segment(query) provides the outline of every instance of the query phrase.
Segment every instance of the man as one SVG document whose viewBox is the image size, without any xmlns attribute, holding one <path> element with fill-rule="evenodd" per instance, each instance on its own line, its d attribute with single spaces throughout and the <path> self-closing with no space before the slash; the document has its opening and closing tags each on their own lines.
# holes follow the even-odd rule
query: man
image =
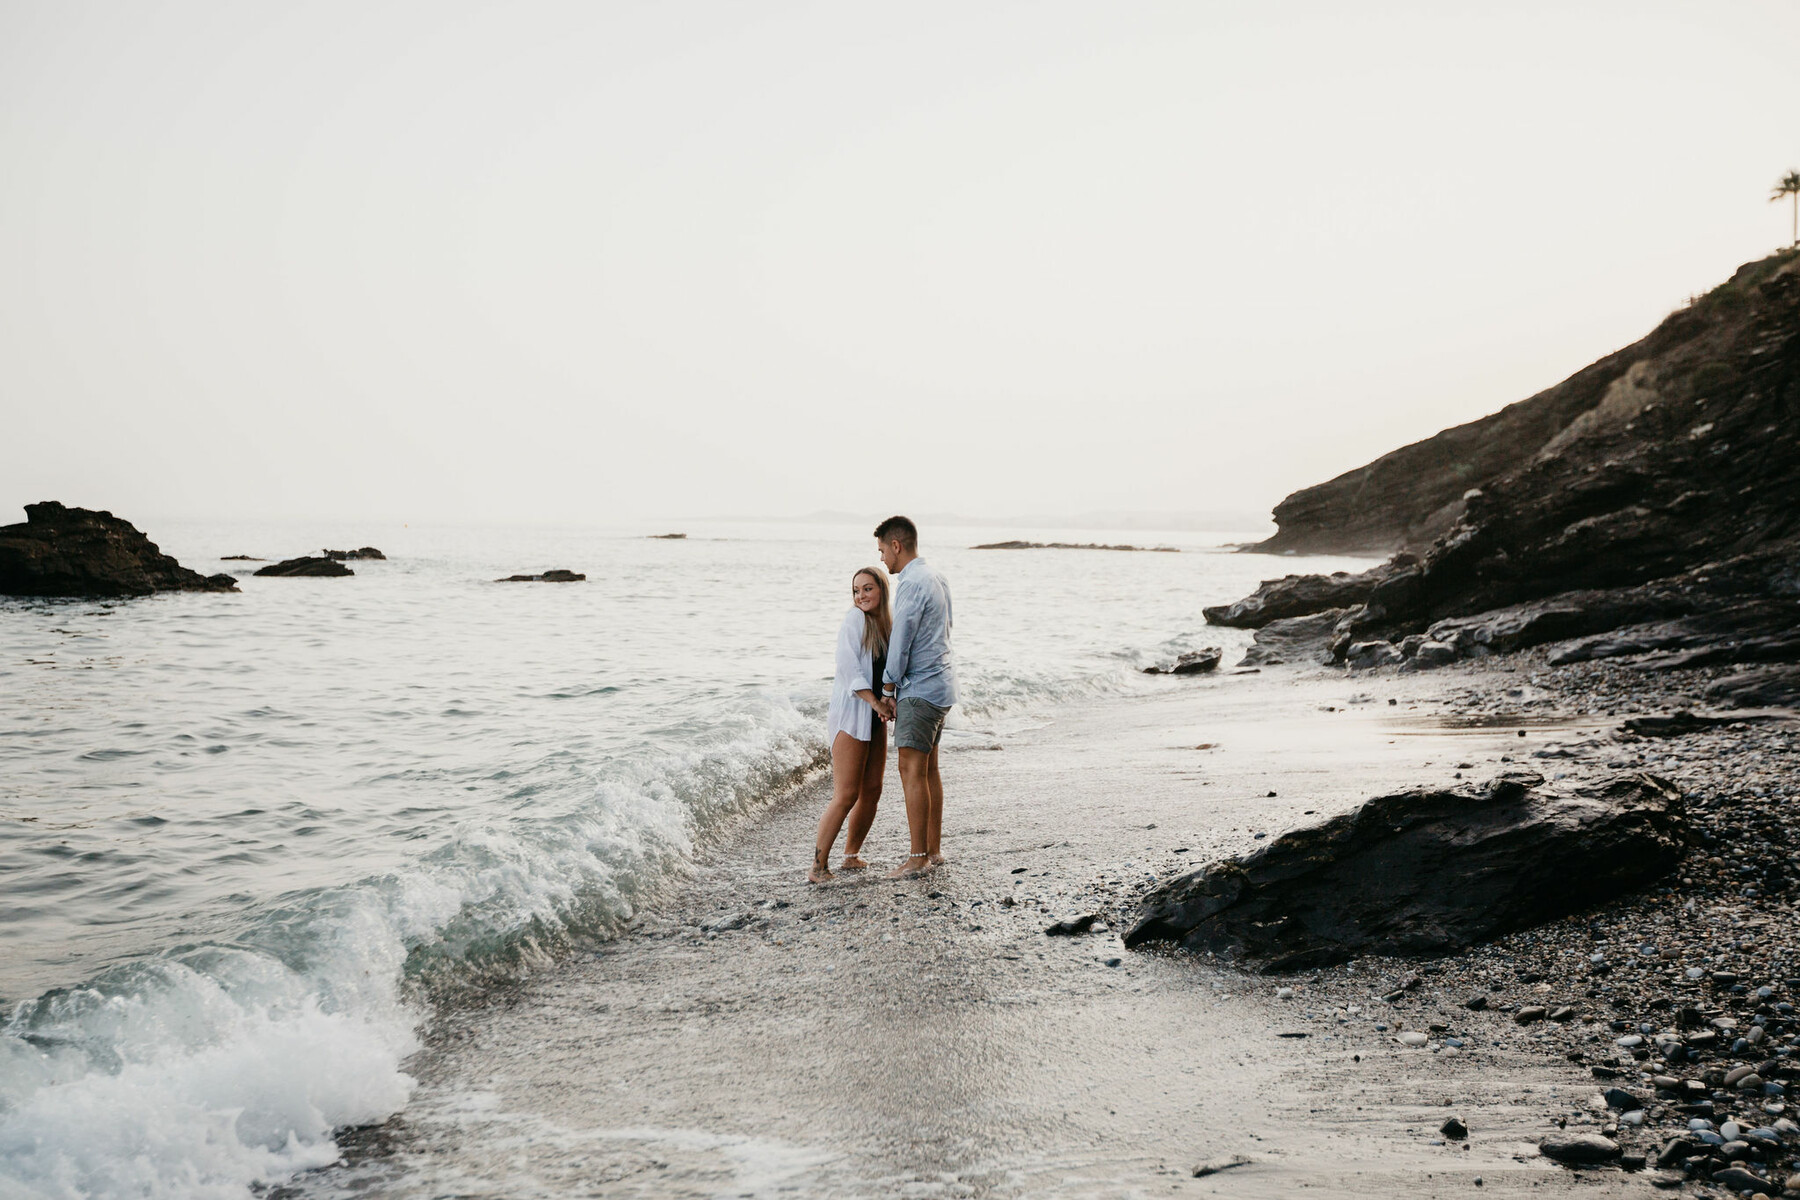
<svg viewBox="0 0 1800 1200">
<path fill-rule="evenodd" d="M 950 649 L 952 614 L 950 591 L 944 577 L 919 557 L 917 527 L 903 515 L 884 520 L 874 532 L 885 568 L 896 577 L 894 616 L 882 682 L 881 716 L 894 722 L 894 736 L 911 840 L 911 854 L 889 877 L 904 878 L 926 873 L 943 862 L 940 843 L 943 801 L 938 752 L 945 719 L 957 698 Z"/>
</svg>

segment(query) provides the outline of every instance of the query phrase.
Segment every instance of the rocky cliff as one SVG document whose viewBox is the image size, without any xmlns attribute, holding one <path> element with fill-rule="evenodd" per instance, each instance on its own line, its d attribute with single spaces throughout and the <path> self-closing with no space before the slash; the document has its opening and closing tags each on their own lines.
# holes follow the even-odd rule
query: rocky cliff
<svg viewBox="0 0 1800 1200">
<path fill-rule="evenodd" d="M 67 507 L 55 501 L 26 505 L 27 522 L 0 527 L 0 595 L 55 597 L 126 597 L 173 590 L 236 591 L 234 577 L 222 574 L 207 577 L 181 566 L 132 525 L 108 512 Z"/>
<path fill-rule="evenodd" d="M 1755 316 L 1759 286 L 1794 268 L 1792 252 L 1745 265 L 1731 279 L 1695 304 L 1671 315 L 1644 339 L 1599 360 L 1552 387 L 1490 415 L 1398 449 L 1327 482 L 1293 493 L 1273 509 L 1279 532 L 1251 549 L 1268 552 L 1388 554 L 1403 547 L 1422 551 L 1463 516 L 1465 495 L 1547 457 L 1556 457 L 1596 427 L 1619 427 L 1647 407 L 1667 408 L 1721 386 L 1726 347 Z"/>
<path fill-rule="evenodd" d="M 1583 637 L 1582 658 L 1640 656 L 1647 666 L 1800 661 L 1800 253 L 1789 251 L 1747 266 L 1630 349 L 1600 361 L 1558 388 L 1593 391 L 1597 379 L 1611 377 L 1594 401 L 1518 462 L 1434 510 L 1442 490 L 1416 489 L 1416 508 L 1388 498 L 1372 517 L 1346 510 L 1332 527 L 1342 530 L 1446 525 L 1431 543 L 1360 576 L 1295 577 L 1269 582 L 1243 602 L 1206 610 L 1209 622 L 1262 629 L 1291 621 L 1334 611 L 1329 656 L 1353 665 L 1437 661 Z M 1554 390 L 1495 417 L 1532 404 L 1548 409 Z"/>
</svg>

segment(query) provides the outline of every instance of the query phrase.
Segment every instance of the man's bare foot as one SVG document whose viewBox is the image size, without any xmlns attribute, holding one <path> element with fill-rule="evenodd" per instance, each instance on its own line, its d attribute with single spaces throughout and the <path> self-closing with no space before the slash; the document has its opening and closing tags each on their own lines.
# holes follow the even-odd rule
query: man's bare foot
<svg viewBox="0 0 1800 1200">
<path fill-rule="evenodd" d="M 888 874 L 888 878 L 893 879 L 913 878 L 925 874 L 930 868 L 926 862 L 927 856 L 923 854 L 907 855 L 898 867 Z"/>
<path fill-rule="evenodd" d="M 946 861 L 945 857 L 940 853 L 934 852 L 928 855 L 928 863 L 933 867 L 943 865 Z"/>
<path fill-rule="evenodd" d="M 841 863 L 839 869 L 845 871 L 855 871 L 867 869 L 869 865 L 859 854 L 846 854 Z"/>
<path fill-rule="evenodd" d="M 828 851 L 816 851 L 814 862 L 808 873 L 807 879 L 810 884 L 822 884 L 835 878 L 828 868 Z"/>
</svg>

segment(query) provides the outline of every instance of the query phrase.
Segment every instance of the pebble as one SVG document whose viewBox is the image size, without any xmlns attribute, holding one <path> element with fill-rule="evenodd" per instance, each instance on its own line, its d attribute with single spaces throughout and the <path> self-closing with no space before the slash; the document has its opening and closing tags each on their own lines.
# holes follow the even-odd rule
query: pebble
<svg viewBox="0 0 1800 1200">
<path fill-rule="evenodd" d="M 1561 1162 L 1587 1164 L 1607 1162 L 1619 1157 L 1621 1149 L 1617 1143 L 1598 1134 L 1588 1133 L 1558 1133 L 1545 1138 L 1539 1144 L 1540 1154 Z"/>
<path fill-rule="evenodd" d="M 1415 1031 L 1406 1031 L 1397 1034 L 1395 1040 L 1405 1046 L 1414 1048 L 1425 1047 L 1430 1040 L 1426 1034 Z"/>
</svg>

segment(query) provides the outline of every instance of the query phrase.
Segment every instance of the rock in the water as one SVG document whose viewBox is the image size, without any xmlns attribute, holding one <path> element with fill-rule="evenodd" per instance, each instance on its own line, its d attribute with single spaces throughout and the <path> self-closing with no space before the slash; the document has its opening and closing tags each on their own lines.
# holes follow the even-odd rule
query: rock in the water
<svg viewBox="0 0 1800 1200">
<path fill-rule="evenodd" d="M 1607 1138 L 1594 1133 L 1558 1133 L 1543 1139 L 1539 1145 L 1540 1154 L 1560 1162 L 1572 1164 L 1599 1164 L 1617 1159 L 1621 1153 L 1620 1145 Z"/>
<path fill-rule="evenodd" d="M 328 558 L 339 561 L 352 560 L 385 560 L 386 556 L 382 551 L 371 546 L 366 546 L 350 551 L 326 549 L 322 551 L 323 555 Z"/>
<path fill-rule="evenodd" d="M 1440 954 L 1587 907 L 1644 885 L 1669 871 L 1687 850 L 1681 793 L 1653 775 L 1631 774 L 1562 795 L 1542 789 L 1543 777 L 1522 771 L 1498 777 L 1479 789 L 1417 790 L 1381 797 L 1319 825 L 1291 831 L 1241 858 L 1220 861 L 1160 885 L 1146 895 L 1141 919 L 1125 936 L 1127 946 L 1156 940 L 1261 962 L 1267 971 L 1332 964 L 1365 955 Z"/>
<path fill-rule="evenodd" d="M 587 575 L 579 573 L 564 569 L 553 569 L 537 575 L 516 574 L 496 581 L 501 582 L 530 582 L 534 581 L 551 582 L 569 582 L 584 581 Z"/>
<path fill-rule="evenodd" d="M 129 523 L 107 512 L 67 507 L 56 501 L 26 505 L 27 522 L 0 527 L 0 595 L 51 597 L 121 597 L 147 595 L 161 591 L 237 591 L 235 578 L 221 573 L 208 577 L 181 566 Z"/>
<path fill-rule="evenodd" d="M 243 554 L 236 554 L 232 555 L 221 556 L 220 561 L 232 561 L 263 562 L 268 561 L 264 558 Z"/>
<path fill-rule="evenodd" d="M 350 576 L 355 573 L 338 561 L 326 557 L 309 556 L 282 561 L 259 569 L 253 573 L 257 576 L 286 577 L 337 577 Z"/>
<path fill-rule="evenodd" d="M 1210 672 L 1218 666 L 1223 654 L 1220 649 L 1208 647 L 1199 651 L 1183 653 L 1171 665 L 1156 665 L 1144 668 L 1144 673 L 1153 674 L 1189 675 Z"/>
</svg>

